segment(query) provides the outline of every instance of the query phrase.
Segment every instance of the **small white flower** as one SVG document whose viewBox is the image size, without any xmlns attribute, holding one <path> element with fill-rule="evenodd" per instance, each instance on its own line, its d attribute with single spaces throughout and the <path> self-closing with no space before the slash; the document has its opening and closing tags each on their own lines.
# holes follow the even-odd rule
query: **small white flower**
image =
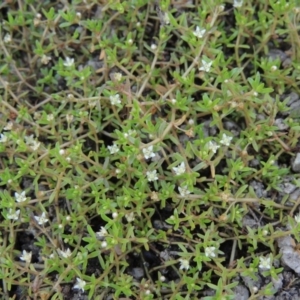
<svg viewBox="0 0 300 300">
<path fill-rule="evenodd" d="M 133 40 L 132 39 L 128 39 L 128 44 L 131 45 L 133 44 Z"/>
<path fill-rule="evenodd" d="M 259 268 L 267 270 L 271 269 L 271 257 L 269 256 L 267 257 L 259 257 L 260 261 Z"/>
<path fill-rule="evenodd" d="M 82 15 L 80 12 L 76 12 L 76 14 L 77 18 L 81 19 Z"/>
<path fill-rule="evenodd" d="M 74 58 L 66 57 L 65 62 L 62 64 L 66 67 L 71 67 L 74 63 Z"/>
<path fill-rule="evenodd" d="M 31 136 L 26 136 L 24 137 L 26 145 L 27 144 L 28 145 L 33 144 L 35 140 L 33 135 L 29 135 Z"/>
<path fill-rule="evenodd" d="M 166 280 L 165 276 L 161 275 L 160 280 L 160 281 L 164 282 Z"/>
<path fill-rule="evenodd" d="M 271 71 L 273 71 L 273 72 L 277 70 L 277 65 L 276 67 L 275 65 L 271 67 Z"/>
<path fill-rule="evenodd" d="M 202 61 L 201 59 L 202 65 L 199 69 L 199 71 L 210 72 L 211 66 L 213 62 L 211 61 L 207 61 L 202 59 Z"/>
<path fill-rule="evenodd" d="M 60 149 L 59 152 L 59 153 L 61 156 L 65 154 L 65 150 L 64 149 Z"/>
<path fill-rule="evenodd" d="M 119 94 L 115 94 L 117 95 L 113 95 L 109 97 L 110 101 L 112 105 L 117 105 L 121 103 L 120 97 Z"/>
<path fill-rule="evenodd" d="M 158 180 L 157 171 L 158 170 L 154 170 L 152 171 L 147 171 L 146 173 L 148 181 L 151 182 L 157 180 Z"/>
<path fill-rule="evenodd" d="M 171 103 L 174 104 L 176 103 L 176 99 L 172 98 L 174 99 L 171 99 Z"/>
<path fill-rule="evenodd" d="M 34 151 L 35 151 L 39 148 L 41 143 L 36 141 L 33 141 L 32 145 L 30 145 L 30 148 Z"/>
<path fill-rule="evenodd" d="M 44 211 L 40 217 L 36 216 L 34 216 L 35 220 L 37 221 L 39 225 L 42 225 L 48 222 L 48 218 L 47 220 L 46 215 Z"/>
<path fill-rule="evenodd" d="M 69 248 L 65 251 L 61 250 L 59 250 L 59 253 L 62 257 L 67 258 L 71 256 L 72 254 L 72 253 Z"/>
<path fill-rule="evenodd" d="M 300 213 L 296 214 L 298 215 L 294 215 L 296 216 L 294 217 L 296 222 L 299 223 L 300 223 Z"/>
<path fill-rule="evenodd" d="M 48 114 L 47 117 L 47 121 L 51 121 L 54 120 L 54 115 L 52 114 Z"/>
<path fill-rule="evenodd" d="M 117 212 L 113 212 L 112 215 L 113 219 L 116 219 L 118 217 L 118 213 Z"/>
<path fill-rule="evenodd" d="M 25 250 L 23 250 L 22 255 L 20 257 L 21 260 L 24 261 L 29 264 L 31 261 L 32 256 L 32 252 L 28 252 Z"/>
<path fill-rule="evenodd" d="M 166 25 L 170 24 L 170 19 L 168 13 L 164 13 L 163 18 L 163 20 Z"/>
<path fill-rule="evenodd" d="M 66 117 L 67 122 L 70 123 L 71 123 L 74 117 L 73 115 L 69 114 L 67 114 Z"/>
<path fill-rule="evenodd" d="M 222 138 L 220 142 L 222 144 L 226 146 L 229 146 L 232 139 L 232 137 L 228 136 L 224 133 L 222 136 Z"/>
<path fill-rule="evenodd" d="M 135 217 L 134 219 L 134 212 L 131 212 L 127 214 L 126 213 L 125 217 L 128 223 L 129 222 L 130 223 L 134 221 Z"/>
<path fill-rule="evenodd" d="M 152 292 L 148 289 L 146 290 L 145 291 L 145 295 L 150 295 L 151 293 Z"/>
<path fill-rule="evenodd" d="M 126 133 L 124 133 L 124 137 L 127 138 L 130 136 L 134 136 L 136 132 L 135 130 L 131 130 L 131 129 Z"/>
<path fill-rule="evenodd" d="M 192 192 L 190 191 L 189 191 L 187 186 L 182 186 L 184 187 L 178 187 L 178 188 L 180 195 L 184 197 L 190 194 Z"/>
<path fill-rule="evenodd" d="M 23 191 L 20 193 L 15 192 L 15 199 L 17 203 L 18 201 L 18 203 L 26 201 L 25 191 Z"/>
<path fill-rule="evenodd" d="M 211 151 L 215 154 L 220 147 L 217 143 L 213 141 L 209 141 L 207 144 L 208 149 Z"/>
<path fill-rule="evenodd" d="M 11 220 L 18 220 L 20 214 L 20 210 L 12 211 L 14 210 L 10 208 L 8 214 L 7 213 L 7 218 Z"/>
<path fill-rule="evenodd" d="M 198 37 L 199 38 L 203 38 L 203 37 L 206 32 L 206 30 L 197 26 L 195 31 L 193 32 L 194 36 Z"/>
<path fill-rule="evenodd" d="M 109 146 L 107 147 L 110 153 L 110 154 L 114 154 L 118 152 L 119 152 L 120 149 L 119 149 L 118 145 L 114 143 L 112 146 Z"/>
<path fill-rule="evenodd" d="M 189 261 L 185 259 L 179 259 L 180 263 L 181 263 L 180 268 L 180 269 L 184 269 L 188 270 L 190 266 L 189 263 Z"/>
<path fill-rule="evenodd" d="M 117 72 L 113 74 L 114 79 L 119 82 L 122 80 L 122 73 L 118 72 Z"/>
<path fill-rule="evenodd" d="M 181 174 L 185 173 L 186 169 L 184 162 L 182 162 L 179 166 L 175 167 L 173 167 L 173 169 L 177 176 L 178 175 L 183 175 Z"/>
<path fill-rule="evenodd" d="M 4 134 L 0 134 L 0 143 L 3 143 L 7 142 L 8 139 L 6 135 Z"/>
<path fill-rule="evenodd" d="M 8 33 L 6 33 L 4 37 L 4 42 L 6 43 L 10 43 L 12 40 L 11 35 Z"/>
<path fill-rule="evenodd" d="M 106 248 L 107 246 L 107 242 L 105 241 L 104 240 L 101 244 L 101 248 Z"/>
<path fill-rule="evenodd" d="M 206 257 L 212 257 L 212 258 L 216 257 L 215 250 L 217 249 L 214 247 L 206 247 L 205 249 L 205 253 Z"/>
<path fill-rule="evenodd" d="M 234 0 L 233 6 L 237 8 L 241 7 L 243 4 L 243 0 Z"/>
<path fill-rule="evenodd" d="M 103 238 L 103 237 L 107 236 L 108 233 L 105 227 L 102 226 L 100 229 L 100 231 L 96 232 L 96 236 L 99 238 Z"/>
<path fill-rule="evenodd" d="M 49 56 L 47 56 L 44 54 L 41 59 L 42 64 L 47 65 L 51 59 L 51 57 Z"/>
<path fill-rule="evenodd" d="M 153 151 L 153 145 L 148 146 L 150 147 L 144 148 L 142 149 L 145 159 L 147 159 L 155 157 L 155 153 Z"/>
<path fill-rule="evenodd" d="M 152 50 L 156 50 L 157 49 L 157 45 L 153 43 L 152 45 L 151 43 L 151 48 Z"/>
<path fill-rule="evenodd" d="M 85 281 L 80 279 L 81 278 L 76 278 L 77 281 L 76 286 L 75 284 L 73 288 L 76 289 L 81 289 L 82 291 L 83 292 L 84 292 L 84 288 L 86 284 L 86 283 Z"/>
<path fill-rule="evenodd" d="M 11 130 L 13 126 L 13 122 L 9 121 L 3 129 L 6 130 Z"/>
</svg>

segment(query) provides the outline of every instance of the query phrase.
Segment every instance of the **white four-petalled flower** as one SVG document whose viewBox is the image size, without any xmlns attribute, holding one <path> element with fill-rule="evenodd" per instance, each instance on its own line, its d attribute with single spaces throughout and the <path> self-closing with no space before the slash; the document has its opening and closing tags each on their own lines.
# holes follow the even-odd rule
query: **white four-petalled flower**
<svg viewBox="0 0 300 300">
<path fill-rule="evenodd" d="M 151 182 L 157 180 L 158 180 L 157 171 L 158 170 L 154 170 L 152 171 L 147 171 L 146 173 L 148 181 Z"/>
<path fill-rule="evenodd" d="M 178 188 L 180 195 L 184 197 L 190 194 L 192 192 L 190 191 L 189 190 L 187 186 L 182 186 L 184 187 L 178 187 Z"/>
<path fill-rule="evenodd" d="M 118 152 L 119 152 L 120 149 L 119 148 L 117 144 L 113 143 L 113 144 L 114 145 L 110 146 L 107 147 L 110 153 L 110 154 L 114 154 Z"/>
<path fill-rule="evenodd" d="M 208 149 L 211 151 L 215 154 L 220 147 L 217 143 L 213 141 L 209 141 L 207 144 Z"/>
<path fill-rule="evenodd" d="M 96 232 L 97 239 L 98 238 L 100 238 L 101 239 L 107 235 L 108 233 L 105 227 L 102 226 L 98 232 Z"/>
<path fill-rule="evenodd" d="M 266 270 L 272 269 L 271 268 L 271 257 L 269 256 L 267 257 L 259 257 L 260 261 L 259 268 Z"/>
<path fill-rule="evenodd" d="M 182 162 L 179 166 L 175 167 L 173 167 L 173 169 L 177 176 L 178 175 L 182 175 L 186 170 L 186 168 L 184 162 Z"/>
<path fill-rule="evenodd" d="M 198 26 L 196 26 L 196 30 L 194 31 L 193 32 L 194 36 L 196 36 L 198 38 L 202 38 L 204 35 L 206 31 L 205 29 L 201 28 Z"/>
<path fill-rule="evenodd" d="M 180 264 L 180 269 L 184 269 L 188 270 L 190 266 L 189 263 L 189 261 L 185 259 L 179 259 L 181 266 Z"/>
<path fill-rule="evenodd" d="M 120 96 L 121 95 L 117 94 L 115 95 L 111 95 L 109 98 L 112 105 L 117 105 L 121 103 Z"/>
<path fill-rule="evenodd" d="M 19 202 L 24 202 L 26 200 L 25 191 L 23 191 L 20 193 L 15 192 L 15 196 L 16 202 L 21 203 Z"/>
<path fill-rule="evenodd" d="M 228 136 L 224 133 L 223 132 L 222 138 L 220 142 L 222 144 L 226 146 L 229 146 L 232 139 L 232 137 Z"/>
<path fill-rule="evenodd" d="M 14 210 L 10 208 L 8 214 L 7 213 L 7 218 L 11 220 L 17 220 L 19 218 L 20 210 L 12 211 Z"/>
<path fill-rule="evenodd" d="M 216 257 L 216 256 L 215 252 L 216 248 L 212 246 L 213 247 L 206 247 L 205 250 L 205 254 L 207 257 L 211 257 L 212 258 Z"/>
<path fill-rule="evenodd" d="M 82 291 L 83 292 L 84 292 L 84 288 L 86 284 L 86 283 L 85 281 L 80 279 L 81 278 L 76 278 L 77 281 L 76 286 L 75 284 L 73 288 L 76 289 L 81 289 Z"/>
<path fill-rule="evenodd" d="M 65 251 L 61 250 L 59 250 L 59 252 L 62 257 L 67 258 L 71 256 L 72 254 L 72 253 L 69 248 Z"/>
<path fill-rule="evenodd" d="M 48 222 L 48 218 L 47 220 L 46 215 L 44 211 L 40 217 L 38 216 L 34 216 L 35 220 L 37 221 L 39 225 L 42 225 Z"/>
<path fill-rule="evenodd" d="M 155 153 L 153 151 L 153 145 L 148 146 L 150 147 L 144 148 L 142 149 L 145 159 L 147 159 L 155 157 Z"/>
<path fill-rule="evenodd" d="M 201 61 L 202 65 L 199 69 L 199 71 L 210 72 L 211 66 L 213 62 L 211 61 L 207 61 L 203 59 Z"/>
<path fill-rule="evenodd" d="M 23 250 L 22 255 L 20 257 L 21 260 L 27 262 L 25 263 L 30 263 L 31 261 L 32 256 L 32 252 L 28 252 L 25 250 Z"/>
<path fill-rule="evenodd" d="M 74 63 L 74 58 L 66 57 L 66 58 L 63 64 L 65 67 L 71 67 Z"/>
</svg>

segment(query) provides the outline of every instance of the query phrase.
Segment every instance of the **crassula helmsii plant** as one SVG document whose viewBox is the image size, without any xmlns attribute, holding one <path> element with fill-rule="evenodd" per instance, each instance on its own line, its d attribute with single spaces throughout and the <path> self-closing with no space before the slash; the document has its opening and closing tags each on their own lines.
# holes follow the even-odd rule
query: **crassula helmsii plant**
<svg viewBox="0 0 300 300">
<path fill-rule="evenodd" d="M 299 130 L 297 116 L 290 115 L 288 92 L 300 92 L 296 81 L 299 77 L 299 9 L 294 1 L 174 1 L 65 1 L 24 1 L 1 4 L 2 24 L 0 28 L 1 60 L 0 76 L 1 230 L 1 298 L 28 297 L 36 299 L 70 299 L 78 292 L 91 299 L 233 299 L 242 278 L 253 278 L 254 285 L 247 285 L 249 300 L 277 292 L 270 279 L 277 279 L 282 270 L 279 264 L 280 254 L 275 245 L 276 239 L 291 235 L 298 241 L 299 221 L 295 203 L 288 202 L 288 195 L 283 195 L 281 202 L 275 201 L 275 195 L 282 192 L 281 185 L 284 178 L 291 174 L 286 155 L 293 156 L 291 149 L 297 145 Z M 279 55 L 269 55 L 272 50 L 282 47 L 289 47 L 286 61 Z M 265 280 L 265 285 L 259 287 L 255 285 L 258 275 Z M 299 188 L 298 176 L 294 174 L 293 184 Z M 279 116 L 285 116 L 281 125 L 276 121 Z M 251 225 L 245 221 L 249 217 L 256 221 Z"/>
</svg>

